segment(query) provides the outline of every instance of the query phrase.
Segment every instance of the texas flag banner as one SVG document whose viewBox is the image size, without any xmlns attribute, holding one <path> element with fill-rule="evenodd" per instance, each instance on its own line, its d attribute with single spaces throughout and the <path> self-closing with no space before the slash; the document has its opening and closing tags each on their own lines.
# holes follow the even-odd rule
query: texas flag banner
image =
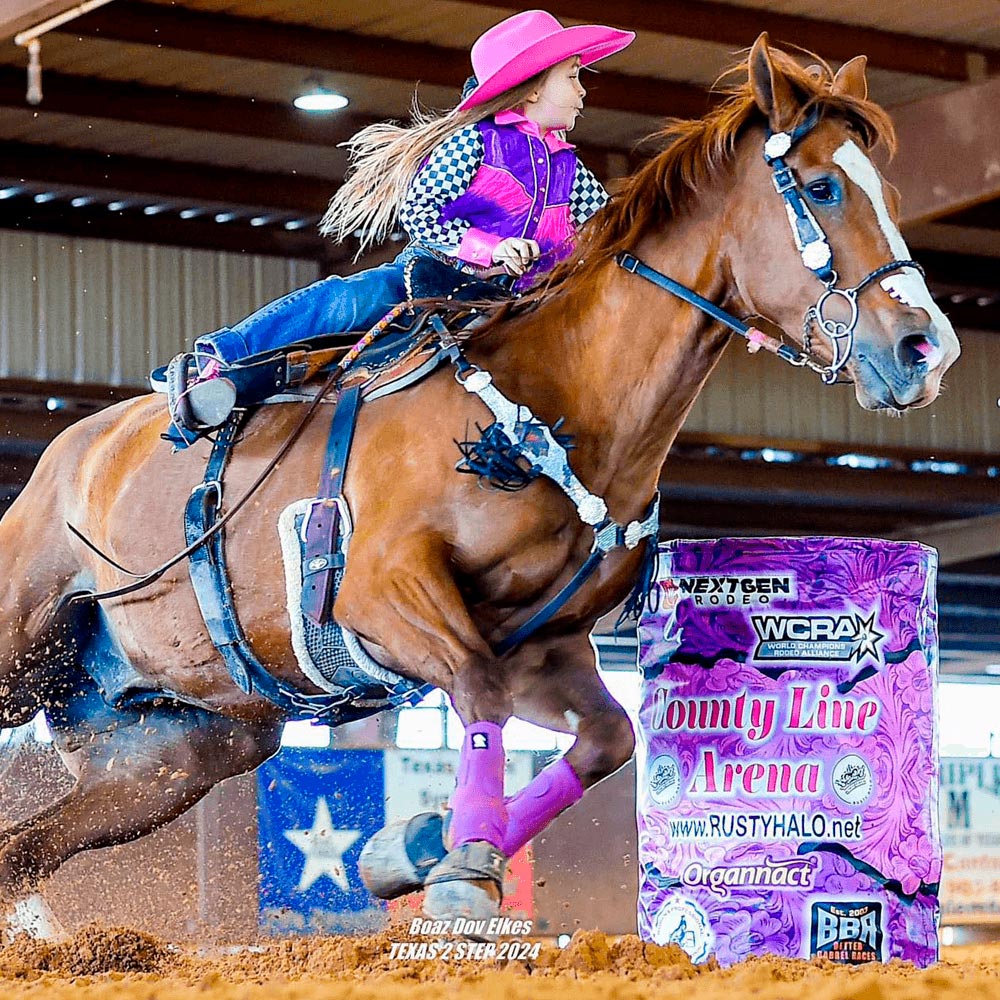
<svg viewBox="0 0 1000 1000">
<path fill-rule="evenodd" d="M 385 823 L 383 751 L 335 750 L 285 748 L 257 771 L 260 882 L 259 908 L 261 929 L 271 933 L 347 933 L 379 928 L 385 920 L 384 904 L 369 895 L 358 874 L 357 861 L 365 841 Z"/>
<path fill-rule="evenodd" d="M 260 892 L 259 919 L 262 930 L 276 934 L 317 933 L 354 933 L 380 929 L 392 914 L 419 908 L 422 897 L 417 893 L 387 904 L 371 897 L 361 880 L 356 863 L 366 841 L 386 823 L 421 812 L 442 810 L 454 788 L 459 754 L 451 750 L 339 750 L 285 747 L 257 771 Z M 533 877 L 529 844 L 510 859 L 504 890 L 503 914 L 533 916 Z M 531 753 L 508 753 L 506 765 L 506 792 L 511 795 L 530 781 L 534 771 Z"/>
</svg>

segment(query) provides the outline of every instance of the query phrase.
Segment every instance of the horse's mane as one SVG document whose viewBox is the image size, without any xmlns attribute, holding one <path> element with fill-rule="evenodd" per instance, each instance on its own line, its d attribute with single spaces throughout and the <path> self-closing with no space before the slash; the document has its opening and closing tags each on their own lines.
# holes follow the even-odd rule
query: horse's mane
<svg viewBox="0 0 1000 1000">
<path fill-rule="evenodd" d="M 734 85 L 714 88 L 727 96 L 700 119 L 667 119 L 662 129 L 649 138 L 665 147 L 628 176 L 605 206 L 579 229 L 574 252 L 550 272 L 549 276 L 520 298 L 512 307 L 499 311 L 497 319 L 517 313 L 558 292 L 568 291 L 592 278 L 595 271 L 618 252 L 633 247 L 644 233 L 679 213 L 701 188 L 729 166 L 739 137 L 749 128 L 767 122 L 752 96 L 747 59 L 723 73 L 720 81 L 735 75 L 742 81 Z M 831 92 L 835 73 L 826 62 L 808 53 L 815 63 L 806 69 L 789 54 L 771 48 L 770 57 L 791 84 L 801 106 L 793 126 L 816 109 L 820 117 L 846 118 L 869 150 L 881 140 L 892 153 L 895 149 L 895 134 L 890 115 L 873 101 Z"/>
</svg>

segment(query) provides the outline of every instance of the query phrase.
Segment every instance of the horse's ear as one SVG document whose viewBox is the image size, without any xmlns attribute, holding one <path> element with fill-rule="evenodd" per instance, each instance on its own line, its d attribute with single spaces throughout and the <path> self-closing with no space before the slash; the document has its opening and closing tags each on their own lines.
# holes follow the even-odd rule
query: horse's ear
<svg viewBox="0 0 1000 1000">
<path fill-rule="evenodd" d="M 762 32 L 753 45 L 748 60 L 749 79 L 752 93 L 758 107 L 767 117 L 772 129 L 776 131 L 783 131 L 792 121 L 798 109 L 798 105 L 791 83 L 775 63 L 770 52 L 767 32 Z"/>
<path fill-rule="evenodd" d="M 858 55 L 847 62 L 837 71 L 831 86 L 831 94 L 854 97 L 863 101 L 867 98 L 868 89 L 866 75 L 867 55 Z"/>
</svg>

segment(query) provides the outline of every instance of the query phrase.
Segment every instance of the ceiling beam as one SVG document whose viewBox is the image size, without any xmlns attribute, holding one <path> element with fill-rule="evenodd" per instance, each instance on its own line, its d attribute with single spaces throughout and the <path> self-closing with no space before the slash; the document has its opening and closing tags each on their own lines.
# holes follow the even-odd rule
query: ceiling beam
<svg viewBox="0 0 1000 1000">
<path fill-rule="evenodd" d="M 457 100 L 460 88 L 471 71 L 468 52 L 463 49 L 315 28 L 259 19 L 238 17 L 120 0 L 111 7 L 98 9 L 78 18 L 64 29 L 73 36 L 96 38 L 297 67 L 411 82 L 418 81 L 453 88 Z M 589 105 L 655 116 L 698 117 L 706 111 L 711 101 L 704 88 L 690 84 L 608 72 L 599 74 L 589 81 Z M 409 108 L 400 106 L 394 113 L 404 115 Z"/>
<path fill-rule="evenodd" d="M 378 118 L 357 115 L 314 116 L 279 103 L 209 94 L 166 87 L 154 87 L 46 71 L 44 77 L 44 97 L 41 105 L 31 109 L 34 115 L 63 114 L 110 121 L 128 122 L 151 127 L 169 127 L 210 133 L 320 146 L 336 146 Z M 626 150 L 585 144 L 577 146 L 580 156 L 599 177 L 607 179 L 616 174 L 613 166 Z M 0 66 L 0 107 L 26 108 L 23 71 Z"/>
<path fill-rule="evenodd" d="M 5 41 L 20 32 L 37 25 L 78 5 L 81 0 L 4 0 L 0 10 L 0 41 Z"/>
<path fill-rule="evenodd" d="M 916 527 L 894 536 L 919 541 L 938 550 L 941 567 L 1000 555 L 1000 513 L 982 516 Z"/>
<path fill-rule="evenodd" d="M 35 182 L 74 191 L 94 191 L 166 198 L 197 205 L 205 203 L 301 213 L 322 214 L 335 186 L 333 182 L 318 178 L 241 170 L 150 158 L 98 153 L 52 146 L 0 142 L 0 177 L 6 183 Z"/>
<path fill-rule="evenodd" d="M 107 120 L 132 122 L 155 127 L 170 127 L 229 135 L 333 147 L 376 119 L 347 114 L 313 115 L 279 103 L 185 91 L 174 88 L 145 86 L 131 82 L 121 83 L 45 70 L 43 80 L 43 102 L 32 110 L 38 114 L 55 113 Z M 0 67 L 0 107 L 26 108 L 24 71 L 9 67 Z"/>
<path fill-rule="evenodd" d="M 1000 258 L 1000 227 L 977 226 L 971 223 L 969 225 L 953 223 L 954 217 L 949 217 L 947 221 L 919 224 L 907 228 L 905 232 L 906 241 L 913 250 L 922 251 L 929 250 L 960 254 L 978 257 Z"/>
<path fill-rule="evenodd" d="M 979 84 L 971 85 L 896 107 L 892 111 L 899 141 L 899 153 L 886 172 L 889 180 L 900 190 L 902 220 L 903 225 L 928 222 L 990 200 L 1000 198 L 1000 166 L 997 153 L 1000 148 L 1000 116 L 995 112 L 1000 103 L 1000 80 L 999 76 Z"/>
<path fill-rule="evenodd" d="M 894 510 L 903 522 L 911 512 L 924 520 L 936 513 L 939 519 L 955 519 L 995 513 L 1000 509 L 1000 494 L 995 478 L 964 477 L 951 489 L 951 480 L 938 475 L 894 470 L 869 470 L 834 467 L 817 467 L 689 458 L 670 454 L 660 479 L 660 491 L 666 505 L 676 500 L 688 504 L 696 502 L 792 505 L 877 511 Z"/>
<path fill-rule="evenodd" d="M 322 261 L 330 243 L 308 229 L 288 231 L 280 227 L 250 227 L 246 225 L 221 224 L 208 220 L 183 220 L 174 215 L 146 216 L 136 211 L 110 212 L 102 207 L 74 209 L 54 203 L 20 205 L 17 199 L 0 200 L 0 228 L 132 242 Z"/>
<path fill-rule="evenodd" d="M 703 498 L 696 501 L 661 500 L 660 516 L 661 536 L 680 537 L 735 536 L 822 534 L 875 537 L 885 537 L 913 519 L 905 519 L 895 510 L 881 510 L 816 507 L 792 502 L 780 504 L 725 501 L 713 502 Z"/>
<path fill-rule="evenodd" d="M 979 72 L 1000 72 L 1000 51 L 838 22 L 775 12 L 761 7 L 748 7 L 697 0 L 619 0 L 611 6 L 604 0 L 548 0 L 545 8 L 558 17 L 602 23 L 610 18 L 616 25 L 634 30 L 742 47 L 750 46 L 762 30 L 768 32 L 775 43 L 790 42 L 832 60 L 845 61 L 863 52 L 873 66 L 910 74 L 965 81 Z M 461 0 L 479 6 L 519 11 L 525 7 L 521 0 Z"/>
</svg>

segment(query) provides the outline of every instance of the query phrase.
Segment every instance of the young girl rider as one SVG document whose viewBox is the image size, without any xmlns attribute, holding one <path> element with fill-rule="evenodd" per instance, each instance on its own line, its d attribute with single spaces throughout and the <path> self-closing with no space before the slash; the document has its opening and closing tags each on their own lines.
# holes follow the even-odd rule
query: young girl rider
<svg viewBox="0 0 1000 1000">
<path fill-rule="evenodd" d="M 412 128 L 377 123 L 362 130 L 348 142 L 352 164 L 350 176 L 333 197 L 320 229 L 338 240 L 360 231 L 360 252 L 386 238 L 398 222 L 411 240 L 396 260 L 348 277 L 332 276 L 277 299 L 234 326 L 198 338 L 194 349 L 201 375 L 183 394 L 173 418 L 194 433 L 221 424 L 235 402 L 235 394 L 225 368 L 240 359 L 326 333 L 370 329 L 391 308 L 408 297 L 403 278 L 406 262 L 416 255 L 433 256 L 468 274 L 504 272 L 518 276 L 518 288 L 531 283 L 570 251 L 575 230 L 608 200 L 606 192 L 563 136 L 574 127 L 586 93 L 579 79 L 580 68 L 626 48 L 635 33 L 594 25 L 563 27 L 552 15 L 537 9 L 516 14 L 486 31 L 472 46 L 471 59 L 475 75 L 467 83 L 461 103 L 440 117 L 416 112 Z"/>
</svg>

